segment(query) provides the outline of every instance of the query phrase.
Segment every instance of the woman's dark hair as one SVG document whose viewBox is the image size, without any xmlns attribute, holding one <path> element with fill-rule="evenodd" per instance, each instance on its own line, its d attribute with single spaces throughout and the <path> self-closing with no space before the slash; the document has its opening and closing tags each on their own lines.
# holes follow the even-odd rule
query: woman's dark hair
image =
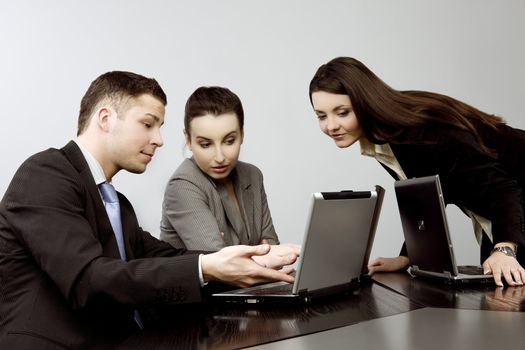
<svg viewBox="0 0 525 350">
<path fill-rule="evenodd" d="M 364 136 L 373 143 L 379 143 L 395 142 L 406 128 L 421 127 L 431 123 L 451 126 L 471 133 L 485 153 L 495 157 L 495 152 L 485 146 L 474 126 L 472 121 L 479 121 L 495 129 L 505 122 L 499 117 L 485 113 L 467 104 L 444 95 L 425 91 L 399 91 L 392 88 L 385 83 L 362 63 L 354 58 L 346 57 L 338 57 L 321 66 L 317 71 L 310 83 L 309 90 L 310 102 L 313 92 L 321 91 L 349 96 L 357 119 L 363 131 Z"/>
<path fill-rule="evenodd" d="M 190 133 L 190 123 L 194 118 L 210 114 L 217 116 L 226 113 L 234 113 L 238 120 L 241 132 L 243 131 L 244 123 L 244 113 L 241 101 L 237 95 L 228 89 L 223 87 L 211 86 L 213 87 L 199 87 L 191 94 L 186 103 L 185 109 L 184 124 L 185 129 L 188 134 Z"/>
</svg>

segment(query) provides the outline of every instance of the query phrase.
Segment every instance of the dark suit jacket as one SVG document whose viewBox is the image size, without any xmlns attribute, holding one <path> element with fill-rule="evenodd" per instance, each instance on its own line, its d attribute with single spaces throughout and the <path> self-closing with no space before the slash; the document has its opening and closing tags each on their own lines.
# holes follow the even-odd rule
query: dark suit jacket
<svg viewBox="0 0 525 350">
<path fill-rule="evenodd" d="M 485 125 L 475 124 L 486 146 L 497 151 L 497 158 L 492 158 L 483 152 L 472 135 L 464 131 L 434 126 L 421 129 L 407 130 L 403 135 L 390 145 L 405 174 L 409 178 L 439 174 L 446 204 L 452 203 L 461 208 L 466 208 L 492 221 L 492 231 L 495 243 L 503 241 L 513 241 L 519 244 L 518 252 L 521 256 L 525 248 L 525 240 L 523 187 L 525 187 L 525 131 L 504 125 L 497 131 Z M 489 252 L 485 251 L 481 256 L 483 262 Z M 392 175 L 397 176 L 389 170 Z"/>
<path fill-rule="evenodd" d="M 132 313 L 137 308 L 145 312 L 154 307 L 201 301 L 201 293 L 198 271 L 198 254 L 185 254 L 186 250 L 177 250 L 151 236 L 140 228 L 131 204 L 123 195 L 119 194 L 123 230 L 128 261 L 120 260 L 116 241 L 97 187 L 81 151 L 73 141 L 61 149 L 48 149 L 29 158 L 17 171 L 0 204 L 0 349 L 27 349 L 101 348 L 118 341 L 136 329 Z"/>
</svg>

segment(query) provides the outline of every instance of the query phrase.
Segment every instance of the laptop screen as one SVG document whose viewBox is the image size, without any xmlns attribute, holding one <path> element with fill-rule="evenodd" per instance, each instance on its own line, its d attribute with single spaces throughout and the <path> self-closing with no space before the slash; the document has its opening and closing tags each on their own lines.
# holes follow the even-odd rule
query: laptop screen
<svg viewBox="0 0 525 350">
<path fill-rule="evenodd" d="M 317 192 L 312 194 L 306 222 L 306 227 L 300 256 L 293 286 L 289 284 L 278 282 L 213 294 L 216 301 L 253 303 L 278 302 L 293 300 L 301 302 L 309 301 L 315 298 L 347 292 L 356 288 L 364 266 L 366 267 L 370 254 L 384 195 L 384 189 L 380 186 L 376 186 L 374 191 Z"/>
</svg>

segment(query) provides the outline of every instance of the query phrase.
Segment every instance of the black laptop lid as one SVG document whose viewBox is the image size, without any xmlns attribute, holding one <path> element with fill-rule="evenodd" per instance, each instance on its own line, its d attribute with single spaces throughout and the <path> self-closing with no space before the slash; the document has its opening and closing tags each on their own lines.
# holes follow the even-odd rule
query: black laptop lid
<svg viewBox="0 0 525 350">
<path fill-rule="evenodd" d="M 446 271 L 457 276 L 457 271 L 445 214 L 445 207 L 438 175 L 398 181 L 394 184 L 405 240 L 408 255 L 412 266 L 422 270 L 444 273 Z"/>
</svg>

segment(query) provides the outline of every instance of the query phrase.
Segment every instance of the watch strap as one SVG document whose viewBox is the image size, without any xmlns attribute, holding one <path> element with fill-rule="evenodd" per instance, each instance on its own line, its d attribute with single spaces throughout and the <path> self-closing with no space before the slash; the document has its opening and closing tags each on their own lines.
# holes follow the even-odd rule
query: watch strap
<svg viewBox="0 0 525 350">
<path fill-rule="evenodd" d="M 494 247 L 492 251 L 491 250 L 491 254 L 495 252 L 500 252 L 508 256 L 510 256 L 516 258 L 516 252 L 511 247 L 507 246 L 497 246 L 499 247 Z"/>
</svg>

